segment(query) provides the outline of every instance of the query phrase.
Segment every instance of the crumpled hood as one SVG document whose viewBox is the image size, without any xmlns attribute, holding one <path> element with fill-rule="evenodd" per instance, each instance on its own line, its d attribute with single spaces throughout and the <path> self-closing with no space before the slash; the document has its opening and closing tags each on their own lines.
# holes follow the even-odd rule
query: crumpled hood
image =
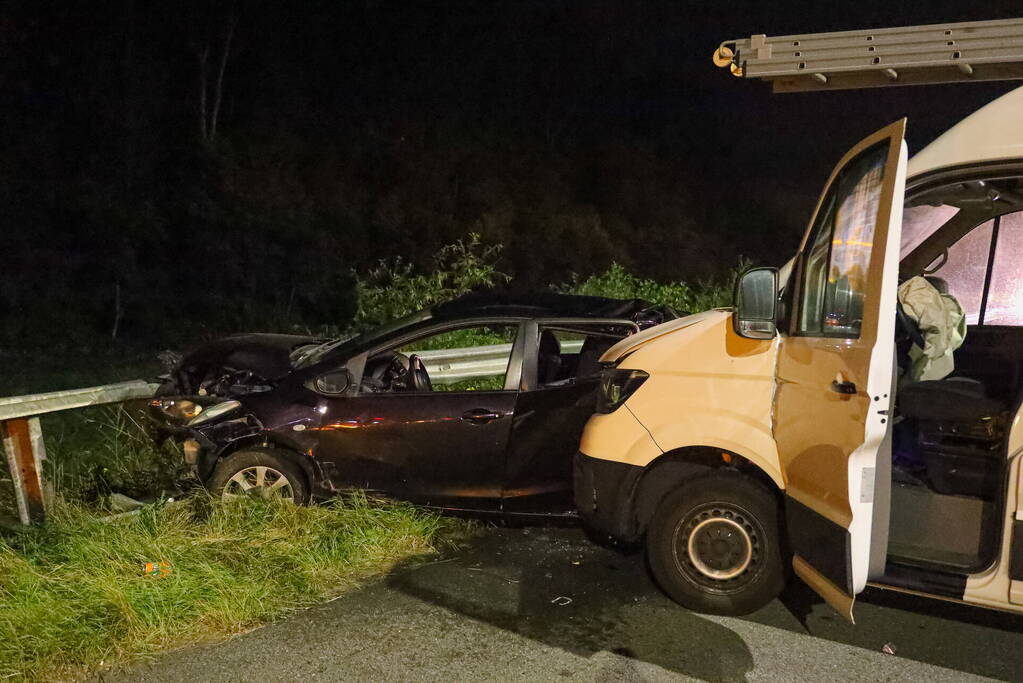
<svg viewBox="0 0 1023 683">
<path fill-rule="evenodd" d="M 687 316 L 666 322 L 647 329 L 623 339 L 606 351 L 600 359 L 600 363 L 615 363 L 648 343 L 665 336 L 708 321 L 718 321 L 722 315 L 730 315 L 730 309 L 713 309 L 704 312 Z"/>
<path fill-rule="evenodd" d="M 221 368 L 251 372 L 267 380 L 279 380 L 291 372 L 290 354 L 296 348 L 304 345 L 321 341 L 314 337 L 298 335 L 263 333 L 250 333 L 223 338 L 199 347 L 185 356 L 179 365 L 179 371 L 189 375 L 204 374 L 214 368 Z"/>
</svg>

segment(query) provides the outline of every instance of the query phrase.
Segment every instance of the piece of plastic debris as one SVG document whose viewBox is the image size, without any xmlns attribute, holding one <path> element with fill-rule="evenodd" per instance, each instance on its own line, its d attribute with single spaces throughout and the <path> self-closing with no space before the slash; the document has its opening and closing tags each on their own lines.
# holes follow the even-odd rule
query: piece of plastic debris
<svg viewBox="0 0 1023 683">
<path fill-rule="evenodd" d="M 149 577 L 161 578 L 170 574 L 171 566 L 168 561 L 161 561 L 157 562 L 148 562 L 143 565 L 143 575 Z"/>
<path fill-rule="evenodd" d="M 572 564 L 576 566 L 580 566 L 582 563 L 582 562 L 577 560 L 573 560 L 572 563 Z"/>
<path fill-rule="evenodd" d="M 120 493 L 112 493 L 108 499 L 108 504 L 112 512 L 125 512 L 135 510 L 144 506 L 144 503 Z"/>
<path fill-rule="evenodd" d="M 889 655 L 895 655 L 895 648 L 893 644 L 889 642 L 885 644 L 882 648 L 882 653 Z"/>
<path fill-rule="evenodd" d="M 566 596 L 558 596 L 551 601 L 551 603 L 560 606 L 565 606 L 572 603 L 572 599 Z"/>
</svg>

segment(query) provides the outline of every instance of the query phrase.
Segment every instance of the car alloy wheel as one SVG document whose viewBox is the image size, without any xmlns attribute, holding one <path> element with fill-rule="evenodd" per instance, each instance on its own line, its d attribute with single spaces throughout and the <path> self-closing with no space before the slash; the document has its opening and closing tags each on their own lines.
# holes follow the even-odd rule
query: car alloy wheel
<svg viewBox="0 0 1023 683">
<path fill-rule="evenodd" d="M 266 499 L 275 498 L 295 503 L 295 489 L 287 475 L 272 467 L 263 465 L 257 465 L 243 468 L 229 478 L 223 488 L 222 499 L 226 501 L 245 497 Z"/>
</svg>

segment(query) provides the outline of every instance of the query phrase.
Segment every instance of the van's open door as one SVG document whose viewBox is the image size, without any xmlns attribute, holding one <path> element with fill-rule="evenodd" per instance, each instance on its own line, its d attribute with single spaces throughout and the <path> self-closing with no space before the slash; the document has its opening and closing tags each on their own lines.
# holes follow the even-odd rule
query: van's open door
<svg viewBox="0 0 1023 683">
<path fill-rule="evenodd" d="M 887 542 L 890 487 L 890 427 L 899 246 L 906 167 L 903 119 L 858 143 L 836 166 L 820 199 L 800 249 L 794 276 L 788 287 L 788 321 L 780 347 L 774 415 L 774 429 L 786 484 L 786 515 L 796 574 L 850 620 L 855 595 L 863 590 L 868 578 L 883 574 Z"/>
</svg>

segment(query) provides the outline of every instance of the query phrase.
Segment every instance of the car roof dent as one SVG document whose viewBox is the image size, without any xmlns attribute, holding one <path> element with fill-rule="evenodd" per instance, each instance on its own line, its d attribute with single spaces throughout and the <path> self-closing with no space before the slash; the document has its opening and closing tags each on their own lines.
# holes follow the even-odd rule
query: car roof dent
<svg viewBox="0 0 1023 683">
<path fill-rule="evenodd" d="M 1018 158 L 1023 158 L 1023 87 L 1019 87 L 991 102 L 964 119 L 937 138 L 909 160 L 907 175 L 911 178 L 934 170 L 979 162 Z"/>
<path fill-rule="evenodd" d="M 722 313 L 721 309 L 714 309 L 676 319 L 654 326 L 623 339 L 606 351 L 600 358 L 600 363 L 609 363 L 616 362 L 635 351 L 640 347 L 664 336 L 692 326 L 711 318 L 717 318 Z"/>
</svg>

